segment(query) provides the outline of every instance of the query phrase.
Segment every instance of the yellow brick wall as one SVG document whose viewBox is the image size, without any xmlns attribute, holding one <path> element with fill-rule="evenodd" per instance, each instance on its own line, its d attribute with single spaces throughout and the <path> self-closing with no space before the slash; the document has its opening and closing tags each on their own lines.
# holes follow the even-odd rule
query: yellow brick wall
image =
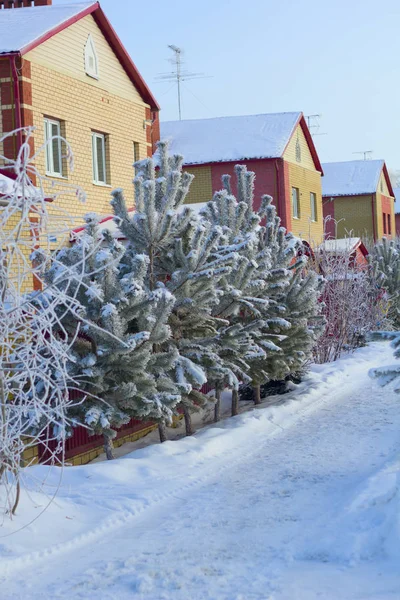
<svg viewBox="0 0 400 600">
<path fill-rule="evenodd" d="M 283 157 L 287 162 L 296 164 L 315 171 L 315 164 L 306 139 L 300 125 L 298 125 L 295 131 L 292 136 L 283 156 Z M 296 153 L 297 139 L 300 145 L 301 159 L 299 163 L 296 157 Z"/>
<path fill-rule="evenodd" d="M 194 175 L 195 177 L 191 185 L 190 190 L 185 202 L 189 204 L 194 203 L 207 202 L 211 200 L 213 193 L 212 187 L 211 166 L 199 166 L 201 167 L 188 168 L 184 168 L 185 171 Z"/>
<path fill-rule="evenodd" d="M 372 237 L 373 233 L 372 207 L 371 200 L 371 195 L 363 196 L 339 197 L 334 198 L 335 221 L 339 221 L 337 228 L 337 237 L 340 238 L 350 235 L 357 236 L 365 236 Z"/>
<path fill-rule="evenodd" d="M 133 175 L 134 141 L 139 144 L 140 159 L 146 157 L 148 146 L 144 125 L 147 105 L 143 102 L 91 16 L 89 16 L 61 32 L 26 55 L 26 59 L 31 61 L 32 79 L 32 102 L 35 131 L 35 146 L 36 152 L 44 142 L 43 118 L 47 116 L 61 121 L 64 126 L 65 135 L 73 150 L 75 167 L 73 172 L 67 172 L 65 179 L 55 179 L 57 185 L 65 183 L 82 186 L 87 194 L 88 200 L 83 206 L 73 198 L 66 196 L 61 207 L 78 218 L 88 212 L 107 214 L 111 213 L 109 203 L 111 190 L 116 187 L 124 187 L 128 205 L 133 205 Z M 92 145 L 92 130 L 107 134 L 109 146 L 109 185 L 104 186 L 93 184 Z M 84 49 L 89 33 L 94 38 L 99 59 L 99 80 L 86 76 L 84 69 Z M 41 173 L 45 173 L 45 157 L 43 151 L 36 160 L 36 165 Z M 81 218 L 75 225 L 81 224 Z"/>
<path fill-rule="evenodd" d="M 298 188 L 300 192 L 300 218 L 297 219 L 292 217 L 292 233 L 313 244 L 318 244 L 322 242 L 323 238 L 323 223 L 321 174 L 314 169 L 304 168 L 298 164 L 289 163 L 289 173 L 290 199 L 291 197 L 292 186 Z M 317 194 L 317 219 L 315 222 L 311 221 L 311 210 L 310 193 L 312 192 Z"/>
</svg>

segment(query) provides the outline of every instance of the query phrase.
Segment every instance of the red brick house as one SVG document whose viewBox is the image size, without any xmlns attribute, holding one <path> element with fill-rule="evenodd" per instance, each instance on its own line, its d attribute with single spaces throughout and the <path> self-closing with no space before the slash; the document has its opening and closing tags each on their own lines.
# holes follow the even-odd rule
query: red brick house
<svg viewBox="0 0 400 600">
<path fill-rule="evenodd" d="M 195 178 L 186 203 L 197 205 L 211 199 L 213 191 L 221 190 L 221 176 L 227 173 L 233 175 L 235 164 L 243 164 L 256 174 L 255 189 L 256 201 L 260 201 L 262 194 L 270 194 L 273 198 L 283 225 L 290 231 L 304 239 L 320 243 L 323 235 L 322 200 L 321 178 L 323 171 L 311 136 L 302 112 L 283 113 L 165 122 L 161 122 L 161 137 L 170 141 L 170 150 L 183 155 L 185 170 L 194 174 Z M 236 192 L 233 178 L 233 192 Z"/>
</svg>

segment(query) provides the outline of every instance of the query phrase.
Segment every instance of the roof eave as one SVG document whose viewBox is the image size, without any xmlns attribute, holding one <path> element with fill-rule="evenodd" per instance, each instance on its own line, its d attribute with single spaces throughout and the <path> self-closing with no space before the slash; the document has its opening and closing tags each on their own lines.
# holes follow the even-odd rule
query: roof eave
<svg viewBox="0 0 400 600">
<path fill-rule="evenodd" d="M 65 21 L 60 25 L 52 29 L 32 42 L 17 51 L 7 53 L 7 55 L 16 54 L 24 55 L 62 31 L 66 29 L 86 16 L 92 15 L 96 23 L 99 27 L 134 86 L 136 87 L 145 103 L 149 104 L 152 110 L 159 111 L 160 107 L 129 55 L 104 12 L 100 6 L 99 2 L 96 2 Z"/>
<path fill-rule="evenodd" d="M 383 163 L 383 171 L 386 181 L 391 197 L 395 198 L 395 196 L 391 181 L 389 175 L 385 161 Z"/>
<path fill-rule="evenodd" d="M 322 192 L 322 198 L 331 198 L 350 197 L 363 196 L 367 195 L 376 194 L 376 191 L 362 191 L 364 192 L 350 193 L 332 193 L 330 194 Z"/>
</svg>

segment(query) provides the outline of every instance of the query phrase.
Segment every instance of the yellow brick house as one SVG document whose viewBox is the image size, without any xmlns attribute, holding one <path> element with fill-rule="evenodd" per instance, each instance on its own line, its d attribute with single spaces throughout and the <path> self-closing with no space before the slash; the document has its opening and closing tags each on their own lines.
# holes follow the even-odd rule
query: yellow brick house
<svg viewBox="0 0 400 600">
<path fill-rule="evenodd" d="M 80 185 L 87 193 L 87 202 L 83 205 L 69 201 L 65 208 L 79 217 L 90 211 L 106 214 L 110 212 L 109 203 L 111 187 L 124 187 L 128 196 L 132 194 L 133 160 L 151 155 L 159 134 L 158 104 L 116 34 L 98 2 L 83 2 L 52 6 L 51 0 L 0 0 L 0 102 L 1 108 L 0 135 L 20 127 L 35 126 L 31 152 L 36 151 L 55 136 L 61 135 L 71 144 L 75 163 L 73 173 L 68 167 L 62 142 L 55 139 L 37 158 L 35 166 L 58 184 Z M 8 159 L 14 159 L 23 141 L 23 133 L 19 133 L 5 140 L 0 150 Z"/>
<path fill-rule="evenodd" d="M 326 225 L 327 237 L 332 238 L 336 237 L 341 238 L 348 236 L 367 237 L 376 241 L 384 236 L 390 238 L 396 234 L 395 215 L 395 196 L 386 165 L 384 160 L 356 160 L 323 164 L 324 173 L 323 184 L 323 206 L 324 216 L 327 220 Z"/>
<path fill-rule="evenodd" d="M 213 192 L 221 189 L 221 176 L 226 173 L 233 176 L 235 164 L 243 164 L 256 173 L 255 190 L 256 207 L 264 193 L 272 196 L 283 226 L 304 240 L 319 244 L 323 238 L 323 219 L 321 178 L 323 170 L 303 114 L 298 112 L 255 115 L 165 122 L 161 122 L 161 137 L 170 141 L 170 151 L 183 154 L 185 170 L 196 175 L 186 202 L 196 207 L 211 199 Z M 233 192 L 236 193 L 235 180 L 232 176 Z"/>
</svg>

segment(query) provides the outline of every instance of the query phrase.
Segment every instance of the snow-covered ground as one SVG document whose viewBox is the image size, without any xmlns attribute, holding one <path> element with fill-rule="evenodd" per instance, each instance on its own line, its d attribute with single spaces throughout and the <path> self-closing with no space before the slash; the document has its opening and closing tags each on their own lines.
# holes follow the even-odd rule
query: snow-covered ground
<svg viewBox="0 0 400 600">
<path fill-rule="evenodd" d="M 381 389 L 368 376 L 368 368 L 394 362 L 389 344 L 374 344 L 334 364 L 314 367 L 309 378 L 288 395 L 277 398 L 277 405 L 256 409 L 203 430 L 190 438 L 144 448 L 112 462 L 65 469 L 60 484 L 60 470 L 35 467 L 27 470 L 26 480 L 32 491 L 24 495 L 18 518 L 0 528 L 0 600 L 36 599 L 157 600 L 399 600 L 400 594 L 400 398 L 389 388 Z M 23 526 L 39 515 L 59 485 L 58 495 L 41 517 L 27 526 Z M 33 489 L 46 476 L 45 493 Z"/>
</svg>

